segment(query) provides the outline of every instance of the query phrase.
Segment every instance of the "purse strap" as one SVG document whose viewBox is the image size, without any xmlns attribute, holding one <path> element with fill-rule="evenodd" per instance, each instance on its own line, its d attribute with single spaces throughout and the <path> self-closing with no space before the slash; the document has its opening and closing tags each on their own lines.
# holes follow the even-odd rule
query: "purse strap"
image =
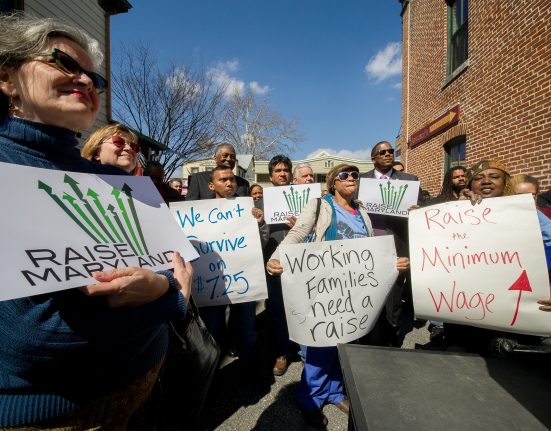
<svg viewBox="0 0 551 431">
<path fill-rule="evenodd" d="M 315 217 L 314 222 L 312 229 L 310 233 L 304 241 L 305 243 L 312 242 L 315 240 L 317 232 L 317 223 L 319 216 L 321 205 L 321 198 L 316 198 L 317 200 Z"/>
<path fill-rule="evenodd" d="M 316 229 L 317 225 L 317 223 L 319 216 L 321 205 L 321 198 L 316 198 L 317 200 L 316 211 L 314 223 L 314 230 Z"/>
<path fill-rule="evenodd" d="M 198 309 L 196 305 L 192 295 L 190 294 L 188 302 L 188 312 L 191 312 L 194 317 L 197 317 L 199 314 Z"/>
</svg>

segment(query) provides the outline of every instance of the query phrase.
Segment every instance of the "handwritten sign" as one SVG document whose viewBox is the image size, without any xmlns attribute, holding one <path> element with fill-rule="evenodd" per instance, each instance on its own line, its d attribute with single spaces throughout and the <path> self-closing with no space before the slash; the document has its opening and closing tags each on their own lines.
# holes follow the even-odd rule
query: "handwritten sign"
<svg viewBox="0 0 551 431">
<path fill-rule="evenodd" d="M 389 215 L 403 217 L 408 217 L 409 213 L 408 208 L 417 204 L 419 189 L 419 181 L 391 180 L 383 180 L 368 178 L 360 178 L 359 199 L 363 202 L 368 213 Z"/>
<path fill-rule="evenodd" d="M 58 171 L 0 163 L 0 192 L 3 202 L 2 222 L 0 226 L 0 238 L 2 282 L 0 293 L 0 300 L 36 295 L 96 283 L 91 276 L 94 272 L 131 266 L 157 270 L 172 268 L 172 252 L 177 249 L 186 260 L 193 260 L 198 256 L 188 240 L 182 237 L 167 208 L 150 179 L 146 177 L 97 175 Z M 17 190 L 14 194 L 14 183 Z"/>
<path fill-rule="evenodd" d="M 264 188 L 264 211 L 266 223 L 271 224 L 286 223 L 289 217 L 294 216 L 299 216 L 308 201 L 316 198 L 321 197 L 321 187 L 319 183 L 311 183 L 313 184 L 294 185 L 288 186 L 268 187 Z"/>
<path fill-rule="evenodd" d="M 409 220 L 410 244 L 414 305 L 416 315 L 420 317 L 519 333 L 547 335 L 551 334 L 551 315 L 539 311 L 536 301 L 549 296 L 547 270 L 542 239 L 533 200 L 530 195 L 518 195 L 507 197 L 484 199 L 480 205 L 473 205 L 468 201 L 457 201 L 423 208 L 411 212 Z"/>
<path fill-rule="evenodd" d="M 172 213 L 185 235 L 192 243 L 200 257 L 194 264 L 194 272 L 192 294 L 199 307 L 253 301 L 267 298 L 267 291 L 262 253 L 257 220 L 252 216 L 253 198 L 230 198 L 171 203 L 170 209 Z"/>
<path fill-rule="evenodd" d="M 303 345 L 318 347 L 330 346 L 355 340 L 368 333 L 376 322 L 398 273 L 396 269 L 396 253 L 392 235 L 366 238 L 303 244 L 283 245 L 280 251 L 281 263 L 284 269 L 281 277 L 287 322 L 291 339 Z"/>
</svg>

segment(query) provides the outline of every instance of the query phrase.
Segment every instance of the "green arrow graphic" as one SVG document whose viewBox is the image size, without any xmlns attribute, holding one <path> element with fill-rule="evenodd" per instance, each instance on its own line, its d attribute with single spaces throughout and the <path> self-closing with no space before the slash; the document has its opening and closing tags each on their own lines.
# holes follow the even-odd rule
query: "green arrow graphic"
<svg viewBox="0 0 551 431">
<path fill-rule="evenodd" d="M 142 243 L 146 254 L 149 254 L 148 250 L 143 234 L 141 227 L 135 207 L 131 193 L 132 189 L 125 183 L 122 188 L 122 190 L 127 197 L 128 205 L 132 214 L 134 221 L 135 225 Z"/>
<path fill-rule="evenodd" d="M 77 202 L 75 202 L 76 198 L 64 192 L 63 199 L 68 201 L 73 208 L 81 217 L 84 221 L 96 234 L 100 238 L 103 243 L 107 243 L 107 241 L 100 231 L 88 217 L 80 207 Z"/>
<path fill-rule="evenodd" d="M 70 186 L 74 192 L 81 201 L 88 212 L 92 217 L 96 223 L 101 229 L 111 242 L 115 242 L 113 238 L 110 234 L 108 230 L 104 225 L 90 204 L 89 204 L 84 195 L 78 186 L 79 183 L 73 178 L 66 174 L 64 178 L 64 182 L 70 185 Z"/>
<path fill-rule="evenodd" d="M 79 199 L 83 199 L 83 194 L 79 188 L 78 185 L 79 184 L 76 180 L 69 176 L 70 175 L 65 174 L 64 178 L 64 182 L 70 185 L 70 186 L 73 190 Z"/>
<path fill-rule="evenodd" d="M 96 207 L 106 222 L 118 241 L 122 243 L 123 239 L 110 219 L 108 214 L 99 200 L 99 196 L 96 192 L 91 189 L 88 189 L 87 196 L 92 198 Z"/>
<path fill-rule="evenodd" d="M 129 231 L 136 246 L 139 251 L 139 255 L 143 255 L 143 252 L 141 246 L 138 241 L 131 222 L 129 216 L 128 218 L 128 213 L 120 196 L 121 190 L 114 187 L 111 193 L 115 198 L 120 209 L 124 220 Z"/>
<path fill-rule="evenodd" d="M 398 207 L 400 205 L 403 198 L 407 189 L 408 185 L 406 184 L 405 184 L 402 191 L 401 192 L 397 206 Z"/>
<path fill-rule="evenodd" d="M 38 189 L 44 190 L 72 220 L 94 241 L 98 244 L 100 242 L 81 222 L 66 206 L 59 197 L 52 192 L 52 188 L 46 184 L 39 180 L 38 183 Z"/>
<path fill-rule="evenodd" d="M 107 208 L 107 209 L 112 215 L 119 228 L 123 235 L 125 239 L 127 244 L 131 247 L 135 255 L 139 255 L 138 254 L 126 232 L 118 215 L 115 211 L 115 207 L 113 205 L 109 204 Z"/>
<path fill-rule="evenodd" d="M 290 210 L 292 209 L 291 206 L 291 204 L 286 192 L 284 191 L 283 190 L 283 194 L 285 198 L 285 199 Z"/>
</svg>

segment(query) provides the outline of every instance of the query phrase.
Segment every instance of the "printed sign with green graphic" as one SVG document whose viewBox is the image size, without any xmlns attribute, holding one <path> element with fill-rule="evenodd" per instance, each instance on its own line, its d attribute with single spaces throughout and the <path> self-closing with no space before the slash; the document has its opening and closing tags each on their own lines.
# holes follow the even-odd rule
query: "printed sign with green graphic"
<svg viewBox="0 0 551 431">
<path fill-rule="evenodd" d="M 359 198 L 363 203 L 368 213 L 389 215 L 391 216 L 408 217 L 410 207 L 417 204 L 419 189 L 419 182 L 393 179 L 386 179 L 360 178 Z"/>
<path fill-rule="evenodd" d="M 28 296 L 96 283 L 91 274 L 97 271 L 133 266 L 156 270 L 172 268 L 172 250 L 178 250 L 186 260 L 194 260 L 198 255 L 187 239 L 180 236 L 178 227 L 150 179 L 146 177 L 97 175 L 57 171 L 0 163 L 0 186 L 5 205 L 11 211 L 5 211 L 0 229 L 3 282 L 0 291 L 0 300 Z M 10 190 L 12 184 L 17 184 L 17 194 Z"/>
<path fill-rule="evenodd" d="M 286 223 L 290 216 L 299 216 L 308 201 L 316 198 L 321 197 L 321 185 L 318 183 L 296 185 L 273 187 L 264 187 L 264 209 L 266 224 Z"/>
</svg>

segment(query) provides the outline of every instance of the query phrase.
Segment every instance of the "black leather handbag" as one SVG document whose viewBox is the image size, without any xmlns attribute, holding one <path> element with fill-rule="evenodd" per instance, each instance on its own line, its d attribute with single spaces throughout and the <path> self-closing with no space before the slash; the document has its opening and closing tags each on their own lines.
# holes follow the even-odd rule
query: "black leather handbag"
<svg viewBox="0 0 551 431">
<path fill-rule="evenodd" d="M 162 402 L 162 410 L 160 416 L 160 429 L 165 431 L 192 430 L 198 427 L 200 415 L 214 375 L 218 367 L 221 353 L 219 346 L 208 331 L 198 312 L 196 305 L 190 297 L 187 313 L 185 319 L 169 323 L 169 348 L 159 379 Z"/>
</svg>

